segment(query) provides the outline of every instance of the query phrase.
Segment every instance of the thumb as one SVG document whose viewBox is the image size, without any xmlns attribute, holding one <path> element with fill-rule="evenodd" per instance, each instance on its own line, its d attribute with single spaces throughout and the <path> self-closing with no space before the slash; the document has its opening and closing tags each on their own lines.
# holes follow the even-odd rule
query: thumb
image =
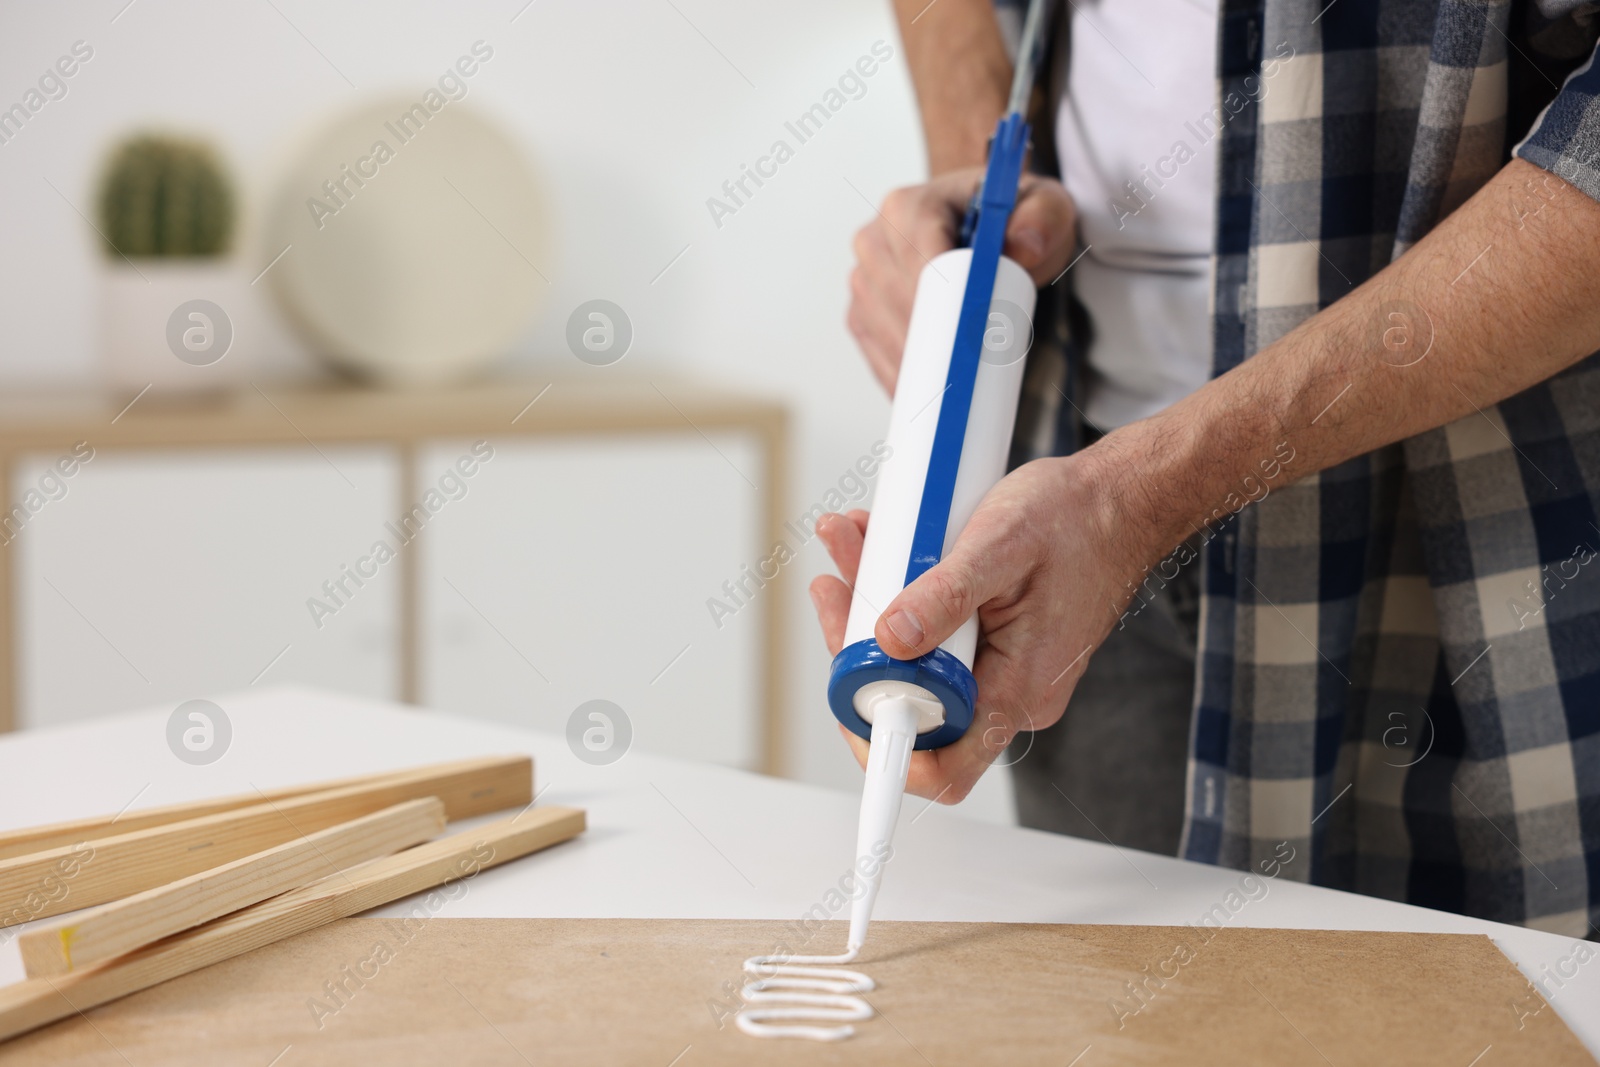
<svg viewBox="0 0 1600 1067">
<path fill-rule="evenodd" d="M 875 637 L 885 653 L 894 658 L 908 660 L 929 652 L 946 640 L 984 603 L 997 593 L 1000 578 L 994 567 L 967 553 L 953 551 L 948 557 L 923 574 L 897 596 L 883 613 L 875 628 Z"/>
<path fill-rule="evenodd" d="M 1041 180 L 1028 185 L 1021 191 L 1007 228 L 1005 253 L 1030 272 L 1036 284 L 1047 284 L 1063 269 L 1075 245 L 1076 214 L 1071 198 L 1059 184 L 1053 181 Z"/>
</svg>

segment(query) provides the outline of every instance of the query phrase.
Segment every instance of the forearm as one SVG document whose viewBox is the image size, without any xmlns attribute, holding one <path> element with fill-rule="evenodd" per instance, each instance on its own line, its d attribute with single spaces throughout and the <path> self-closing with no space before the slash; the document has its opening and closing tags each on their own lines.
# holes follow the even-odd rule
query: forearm
<svg viewBox="0 0 1600 1067">
<path fill-rule="evenodd" d="M 1600 245 L 1600 204 L 1536 166 L 1515 160 L 1403 257 L 1272 345 L 1161 414 L 1123 428 L 1097 444 L 1097 475 L 1120 496 L 1129 519 L 1145 526 L 1158 552 L 1177 544 L 1197 527 L 1225 516 L 1267 490 L 1484 409 L 1557 373 L 1600 347 L 1600 273 L 1593 262 Z"/>
<path fill-rule="evenodd" d="M 987 142 L 1006 105 L 1012 71 L 990 0 L 894 0 L 903 45 L 918 103 L 928 152 L 930 176 L 985 162 Z"/>
</svg>

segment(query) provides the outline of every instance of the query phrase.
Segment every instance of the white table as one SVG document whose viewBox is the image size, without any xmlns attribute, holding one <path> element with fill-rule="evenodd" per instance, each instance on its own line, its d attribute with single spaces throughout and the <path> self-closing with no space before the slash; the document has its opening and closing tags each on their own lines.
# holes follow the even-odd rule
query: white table
<svg viewBox="0 0 1600 1067">
<path fill-rule="evenodd" d="M 164 803 L 478 755 L 517 752 L 533 754 L 540 802 L 584 807 L 590 829 L 580 839 L 480 875 L 441 914 L 458 917 L 659 917 L 797 919 L 820 901 L 851 864 L 858 799 L 850 794 L 632 751 L 610 766 L 590 767 L 571 754 L 564 738 L 382 703 L 288 687 L 217 697 L 234 726 L 230 748 L 216 764 L 195 768 L 176 759 L 165 743 L 169 707 L 112 716 L 85 724 L 0 737 L 0 829 Z M 909 800 L 876 915 L 898 920 L 1159 924 L 1195 923 L 1239 883 L 1240 873 L 1056 835 L 965 820 L 958 811 Z M 1573 954 L 1570 938 L 1279 880 L 1230 919 L 1238 926 L 1484 933 L 1532 979 Z M 1600 1053 L 1600 960 L 1592 960 L 1552 992 L 1551 1003 L 1591 1051 Z M 0 983 L 21 978 L 21 962 L 10 940 L 0 951 Z M 404 903 L 375 914 L 399 915 Z"/>
</svg>

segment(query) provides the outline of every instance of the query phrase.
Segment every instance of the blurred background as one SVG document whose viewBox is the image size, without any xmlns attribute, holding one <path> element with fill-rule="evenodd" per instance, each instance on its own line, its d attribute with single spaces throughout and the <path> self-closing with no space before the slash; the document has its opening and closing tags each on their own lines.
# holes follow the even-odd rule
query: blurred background
<svg viewBox="0 0 1600 1067">
<path fill-rule="evenodd" d="M 32 729 L 272 685 L 304 684 L 561 733 L 593 721 L 584 708 L 620 709 L 629 746 L 856 789 L 860 778 L 823 699 L 829 661 L 804 588 L 829 563 L 810 526 L 821 510 L 865 504 L 889 407 L 844 327 L 851 238 L 890 189 L 922 178 L 924 157 L 906 70 L 888 4 L 650 0 L 315 4 L 300 0 L 111 0 L 71 5 L 0 4 L 0 479 L 8 511 L 0 525 L 0 726 Z M 1009 786 L 994 773 L 964 805 L 972 815 L 1010 821 Z"/>
</svg>

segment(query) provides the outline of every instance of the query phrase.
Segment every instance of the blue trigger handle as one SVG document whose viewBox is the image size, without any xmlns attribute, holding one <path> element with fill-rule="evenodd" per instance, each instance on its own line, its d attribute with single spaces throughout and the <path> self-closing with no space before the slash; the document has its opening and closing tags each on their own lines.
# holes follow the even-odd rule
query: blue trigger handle
<svg viewBox="0 0 1600 1067">
<path fill-rule="evenodd" d="M 1025 160 L 1030 128 L 1015 115 L 1010 115 L 1004 120 L 990 143 L 989 159 L 984 180 L 971 196 L 959 231 L 957 248 L 973 247 L 986 191 L 994 180 L 998 170 L 1013 175 L 1008 187 L 1011 193 L 1006 202 L 1004 213 L 1008 223 L 1010 213 L 1015 204 L 1015 195 Z M 1007 124 L 1015 119 L 1020 127 L 1020 137 L 1007 137 Z M 1000 160 L 997 168 L 997 155 L 1009 153 L 1011 158 Z"/>
<path fill-rule="evenodd" d="M 948 531 L 951 506 L 1007 225 L 1015 204 L 1029 137 L 1029 126 L 1015 111 L 1003 118 L 991 142 L 986 173 L 962 224 L 961 244 L 972 252 L 930 458 L 903 583 L 908 586 L 940 560 Z M 962 738 L 974 717 L 977 688 L 969 668 L 954 655 L 940 648 L 911 661 L 894 660 L 881 650 L 875 639 L 868 638 L 843 648 L 834 661 L 829 682 L 829 704 L 836 718 L 856 735 L 870 740 L 871 726 L 856 713 L 853 700 L 858 689 L 874 681 L 895 680 L 915 683 L 938 697 L 945 709 L 945 725 L 916 738 L 915 749 L 937 749 Z"/>
<path fill-rule="evenodd" d="M 971 247 L 974 239 L 980 213 L 981 197 L 981 186 L 970 197 L 958 236 L 957 247 L 962 248 Z"/>
</svg>

